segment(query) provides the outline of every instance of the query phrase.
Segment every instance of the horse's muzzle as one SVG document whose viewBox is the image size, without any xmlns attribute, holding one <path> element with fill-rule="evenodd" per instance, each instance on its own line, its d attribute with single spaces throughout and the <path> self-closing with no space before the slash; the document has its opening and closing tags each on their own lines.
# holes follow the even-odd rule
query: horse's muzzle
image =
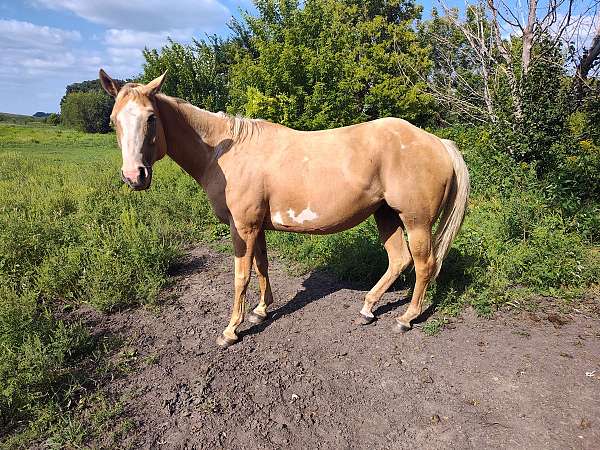
<svg viewBox="0 0 600 450">
<path fill-rule="evenodd" d="M 137 172 L 135 171 L 121 171 L 121 177 L 122 181 L 126 184 L 132 189 L 137 191 L 142 190 L 148 189 L 150 185 L 152 177 L 152 168 L 150 167 L 143 166 L 138 168 Z"/>
</svg>

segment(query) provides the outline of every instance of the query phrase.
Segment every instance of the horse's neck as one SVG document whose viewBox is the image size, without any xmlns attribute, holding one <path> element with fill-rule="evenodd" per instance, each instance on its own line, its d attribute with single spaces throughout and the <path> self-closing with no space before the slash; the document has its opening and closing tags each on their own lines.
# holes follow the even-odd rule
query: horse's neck
<svg viewBox="0 0 600 450">
<path fill-rule="evenodd" d="M 223 116 L 199 109 L 188 103 L 180 102 L 173 98 L 165 95 L 157 95 L 156 100 L 164 132 L 167 149 L 166 153 L 187 172 L 193 177 L 200 182 L 213 156 L 215 149 L 223 142 L 230 138 L 230 130 L 228 118 Z"/>
</svg>

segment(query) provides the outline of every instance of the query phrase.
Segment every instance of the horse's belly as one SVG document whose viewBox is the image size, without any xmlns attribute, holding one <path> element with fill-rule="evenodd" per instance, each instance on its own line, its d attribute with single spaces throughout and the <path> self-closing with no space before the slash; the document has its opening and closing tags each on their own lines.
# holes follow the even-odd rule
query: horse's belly
<svg viewBox="0 0 600 450">
<path fill-rule="evenodd" d="M 309 233 L 332 233 L 350 228 L 363 221 L 376 210 L 383 198 L 383 191 L 374 157 L 364 160 L 364 153 L 353 151 L 350 147 L 328 153 L 304 150 L 287 161 L 278 161 L 277 168 L 270 171 L 265 184 L 269 207 L 265 222 L 269 229 Z"/>
<path fill-rule="evenodd" d="M 380 206 L 380 199 L 357 199 L 353 201 L 311 202 L 307 202 L 303 205 L 295 206 L 272 205 L 265 219 L 265 225 L 270 229 L 282 231 L 317 234 L 328 234 L 346 230 L 360 223 L 370 216 Z"/>
</svg>

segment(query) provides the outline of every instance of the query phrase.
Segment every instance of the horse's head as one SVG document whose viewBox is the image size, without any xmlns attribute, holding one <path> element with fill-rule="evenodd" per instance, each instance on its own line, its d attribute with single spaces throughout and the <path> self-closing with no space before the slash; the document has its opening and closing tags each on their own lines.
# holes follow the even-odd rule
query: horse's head
<svg viewBox="0 0 600 450">
<path fill-rule="evenodd" d="M 150 186 L 152 174 L 152 165 L 166 154 L 166 145 L 164 131 L 157 107 L 155 97 L 161 87 L 166 73 L 153 80 L 146 85 L 131 83 L 121 86 L 101 69 L 99 74 L 101 83 L 106 92 L 115 98 L 115 102 L 111 115 L 111 122 L 115 128 L 118 142 L 121 149 L 123 162 L 121 172 L 123 181 L 134 190 L 144 190 Z"/>
</svg>

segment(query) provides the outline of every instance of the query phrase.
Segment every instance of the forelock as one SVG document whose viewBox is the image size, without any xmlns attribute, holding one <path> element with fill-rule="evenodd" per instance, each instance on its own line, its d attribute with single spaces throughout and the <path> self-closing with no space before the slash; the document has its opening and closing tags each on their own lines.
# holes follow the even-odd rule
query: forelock
<svg viewBox="0 0 600 450">
<path fill-rule="evenodd" d="M 131 100 L 136 101 L 140 103 L 144 103 L 143 99 L 147 99 L 147 97 L 140 88 L 144 85 L 137 83 L 126 83 L 120 90 L 116 99 L 116 103 L 127 102 Z"/>
</svg>

